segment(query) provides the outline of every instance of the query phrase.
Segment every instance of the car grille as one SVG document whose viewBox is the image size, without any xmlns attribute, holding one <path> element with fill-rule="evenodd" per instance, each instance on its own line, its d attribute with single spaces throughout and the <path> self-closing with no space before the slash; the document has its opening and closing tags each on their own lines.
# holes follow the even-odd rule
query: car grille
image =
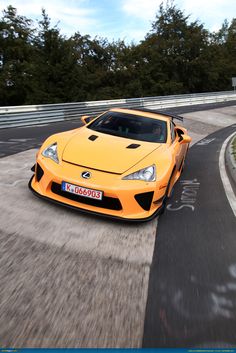
<svg viewBox="0 0 236 353">
<path fill-rule="evenodd" d="M 61 184 L 56 183 L 52 181 L 51 191 L 56 194 L 71 200 L 81 203 L 97 207 L 113 210 L 121 210 L 122 206 L 119 199 L 117 198 L 108 197 L 104 196 L 102 200 L 96 200 L 88 198 L 78 195 L 67 192 L 62 190 L 61 188 Z"/>
</svg>

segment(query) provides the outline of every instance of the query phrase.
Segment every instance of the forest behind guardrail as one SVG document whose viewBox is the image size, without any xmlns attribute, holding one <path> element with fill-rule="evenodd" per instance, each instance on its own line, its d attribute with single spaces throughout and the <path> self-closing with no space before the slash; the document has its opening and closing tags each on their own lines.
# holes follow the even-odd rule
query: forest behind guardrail
<svg viewBox="0 0 236 353">
<path fill-rule="evenodd" d="M 69 38 L 63 35 L 58 26 L 52 26 L 46 10 L 42 10 L 42 17 L 36 26 L 32 20 L 18 14 L 17 9 L 11 6 L 4 10 L 0 22 L 0 106 L 43 104 L 49 104 L 140 97 L 159 96 L 194 93 L 223 91 L 232 89 L 231 78 L 236 75 L 236 18 L 232 18 L 230 22 L 225 21 L 219 31 L 211 33 L 198 21 L 190 22 L 189 17 L 172 2 L 162 5 L 157 10 L 155 19 L 149 31 L 141 42 L 128 44 L 122 39 L 111 42 L 104 38 L 92 38 L 88 35 L 81 35 L 79 30 Z"/>
</svg>

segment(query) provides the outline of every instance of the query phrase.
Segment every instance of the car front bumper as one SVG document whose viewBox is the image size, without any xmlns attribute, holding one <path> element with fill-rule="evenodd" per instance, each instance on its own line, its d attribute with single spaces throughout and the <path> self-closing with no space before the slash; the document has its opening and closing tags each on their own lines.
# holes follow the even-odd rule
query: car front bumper
<svg viewBox="0 0 236 353">
<path fill-rule="evenodd" d="M 29 183 L 30 188 L 36 195 L 65 206 L 86 212 L 129 221 L 147 221 L 155 217 L 161 211 L 166 192 L 166 185 L 165 181 L 149 182 L 130 180 L 123 180 L 121 175 L 95 170 L 71 164 L 62 161 L 59 165 L 47 158 L 40 156 L 37 161 L 34 174 Z M 63 181 L 83 187 L 103 191 L 103 201 L 89 199 L 82 196 L 72 194 L 62 190 L 61 185 Z M 81 177 L 81 173 L 86 170 L 91 172 L 93 178 L 85 180 Z"/>
</svg>

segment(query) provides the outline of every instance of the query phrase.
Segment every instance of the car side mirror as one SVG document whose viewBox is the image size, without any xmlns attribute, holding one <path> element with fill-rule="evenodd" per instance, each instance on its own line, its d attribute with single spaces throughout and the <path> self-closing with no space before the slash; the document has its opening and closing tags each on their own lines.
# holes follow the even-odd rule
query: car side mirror
<svg viewBox="0 0 236 353">
<path fill-rule="evenodd" d="M 191 142 L 192 140 L 192 139 L 189 135 L 185 134 L 182 134 L 181 136 L 181 140 L 178 142 L 181 144 L 186 144 Z"/>
<path fill-rule="evenodd" d="M 94 117 L 86 115 L 85 115 L 81 117 L 81 119 L 84 125 L 86 125 L 91 121 L 95 118 Z"/>
</svg>

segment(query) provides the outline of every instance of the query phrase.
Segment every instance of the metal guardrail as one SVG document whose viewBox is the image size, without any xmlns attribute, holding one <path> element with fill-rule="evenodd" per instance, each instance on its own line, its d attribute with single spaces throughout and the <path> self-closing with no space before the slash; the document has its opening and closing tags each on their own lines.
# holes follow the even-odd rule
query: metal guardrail
<svg viewBox="0 0 236 353">
<path fill-rule="evenodd" d="M 233 91 L 228 91 L 226 92 L 219 92 L 195 94 L 150 97 L 113 100 L 93 101 L 74 103 L 36 105 L 12 106 L 0 107 L 0 128 L 4 128 L 26 126 L 77 119 L 78 119 L 83 115 L 96 115 L 111 108 L 118 107 L 124 107 L 128 108 L 143 107 L 153 109 L 167 109 L 173 107 L 223 102 L 236 100 L 236 93 Z"/>
</svg>

